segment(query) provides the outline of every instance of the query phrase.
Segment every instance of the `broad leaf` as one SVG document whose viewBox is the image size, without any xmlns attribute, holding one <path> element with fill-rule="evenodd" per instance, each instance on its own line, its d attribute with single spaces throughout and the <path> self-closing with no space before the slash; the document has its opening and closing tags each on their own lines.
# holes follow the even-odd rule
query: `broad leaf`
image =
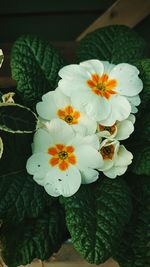
<svg viewBox="0 0 150 267">
<path fill-rule="evenodd" d="M 147 54 L 147 47 L 144 40 L 137 34 L 131 29 L 126 26 L 118 25 L 114 25 L 102 28 L 101 28 L 93 32 L 88 34 L 80 43 L 77 52 L 77 58 L 78 62 L 79 62 L 91 59 L 107 60 L 108 61 L 117 64 L 123 62 L 131 63 L 133 59 L 134 61 L 143 57 Z"/>
<path fill-rule="evenodd" d="M 0 103 L 0 128 L 1 130 L 13 133 L 31 133 L 36 130 L 38 120 L 36 114 L 32 112 L 29 108 L 22 106 L 18 104 L 8 103 Z"/>
<path fill-rule="evenodd" d="M 48 42 L 44 41 L 37 37 L 28 35 L 26 35 L 19 38 L 15 43 L 12 50 L 11 64 L 12 74 L 13 79 L 17 81 L 17 89 L 24 102 L 31 106 L 36 103 L 40 100 L 42 95 L 51 90 L 53 90 L 57 87 L 58 79 L 58 72 L 60 68 L 65 64 L 63 60 L 55 48 L 52 47 Z"/>
<path fill-rule="evenodd" d="M 72 241 L 75 247 L 86 260 L 91 263 L 99 264 L 105 261 L 110 257 L 111 257 L 113 252 L 117 247 L 119 243 L 126 224 L 129 219 L 131 211 L 131 207 L 130 194 L 126 185 L 121 178 L 113 180 L 105 178 L 101 182 L 100 178 L 96 183 L 82 186 L 78 192 L 74 196 L 67 198 L 62 198 L 62 202 L 64 205 L 66 212 L 66 219 L 68 228 L 71 235 Z"/>
<path fill-rule="evenodd" d="M 3 146 L 3 142 L 1 136 L 0 138 L 0 159 L 1 159 L 3 152 L 4 147 Z"/>
<path fill-rule="evenodd" d="M 39 186 L 33 179 L 26 171 L 17 171 L 15 172 L 9 172 L 4 175 L 0 175 L 0 197 L 1 195 L 0 202 L 0 218 L 5 221 L 11 221 L 11 223 L 17 223 L 21 221 L 25 218 L 35 218 L 43 212 L 47 205 L 51 206 L 55 199 L 51 197 L 45 192 L 43 187 Z"/>
<path fill-rule="evenodd" d="M 35 258 L 39 259 L 44 260 L 50 257 L 53 253 L 58 251 L 61 245 L 66 238 L 66 230 L 64 214 L 60 206 L 57 206 L 48 211 L 43 214 L 39 218 L 31 220 L 27 220 L 17 226 L 7 225 L 4 224 L 1 229 L 1 235 L 0 235 L 2 246 L 2 256 L 6 264 L 10 267 L 16 267 L 21 265 L 25 265 L 31 262 Z"/>
<path fill-rule="evenodd" d="M 132 192 L 133 196 L 134 208 L 132 218 L 127 228 L 122 239 L 119 249 L 115 251 L 115 258 L 119 263 L 121 267 L 150 267 L 150 215 L 149 217 L 150 211 L 150 179 L 147 177 L 140 177 L 140 178 L 135 176 L 136 179 L 134 181 L 135 183 Z"/>
<path fill-rule="evenodd" d="M 25 169 L 27 160 L 31 155 L 31 146 L 33 135 L 31 134 L 13 134 L 8 132 L 2 131 L 0 131 L 0 135 L 3 141 L 4 150 L 3 153 L 2 157 L 0 160 L 0 175 L 6 174 L 10 172 L 15 172 L 20 170 Z"/>
<path fill-rule="evenodd" d="M 135 67 L 136 65 L 140 72 L 140 78 L 142 79 L 143 83 L 143 90 L 140 95 L 141 99 L 141 103 L 139 107 L 139 111 L 136 116 L 135 130 L 129 141 L 130 149 L 133 153 L 134 156 L 133 163 L 130 168 L 133 172 L 139 175 L 139 174 L 143 174 L 150 175 L 150 148 L 149 144 L 150 136 L 150 113 L 149 109 L 150 95 L 150 59 L 146 59 L 134 63 Z"/>
</svg>

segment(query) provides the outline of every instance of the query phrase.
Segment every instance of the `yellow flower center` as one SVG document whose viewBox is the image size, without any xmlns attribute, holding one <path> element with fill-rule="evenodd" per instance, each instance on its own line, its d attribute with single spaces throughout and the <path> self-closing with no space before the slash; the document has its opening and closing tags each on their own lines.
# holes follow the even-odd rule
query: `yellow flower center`
<svg viewBox="0 0 150 267">
<path fill-rule="evenodd" d="M 100 124 L 99 125 L 99 130 L 102 131 L 108 131 L 111 135 L 115 133 L 114 132 L 116 131 L 116 124 L 115 124 L 111 126 L 104 126 Z"/>
<path fill-rule="evenodd" d="M 72 124 L 78 124 L 78 120 L 80 117 L 80 112 L 75 110 L 74 108 L 73 110 L 73 107 L 69 105 L 70 106 L 67 106 L 63 109 L 59 109 L 57 113 L 58 117 L 63 120 L 67 122 L 67 123 L 71 125 Z"/>
<path fill-rule="evenodd" d="M 114 145 L 108 145 L 110 146 L 105 146 L 100 149 L 100 152 L 104 160 L 108 160 L 108 159 L 112 160 L 114 153 L 115 148 Z"/>
<path fill-rule="evenodd" d="M 49 153 L 52 157 L 49 162 L 51 166 L 58 166 L 61 171 L 65 171 L 69 166 L 70 164 L 75 165 L 77 161 L 76 158 L 75 154 L 73 153 L 74 151 L 74 147 L 72 146 L 66 146 L 62 144 L 57 144 L 53 147 L 49 147 L 48 150 L 48 155 Z"/>
<path fill-rule="evenodd" d="M 113 89 L 116 87 L 117 83 L 118 82 L 114 79 L 109 79 L 108 75 L 106 74 L 102 74 L 104 75 L 100 76 L 96 73 L 94 74 L 92 74 L 91 79 L 87 81 L 88 86 L 92 89 L 93 93 L 97 94 L 98 96 L 105 97 L 107 99 L 109 99 L 113 94 L 117 94 L 117 92 Z"/>
</svg>

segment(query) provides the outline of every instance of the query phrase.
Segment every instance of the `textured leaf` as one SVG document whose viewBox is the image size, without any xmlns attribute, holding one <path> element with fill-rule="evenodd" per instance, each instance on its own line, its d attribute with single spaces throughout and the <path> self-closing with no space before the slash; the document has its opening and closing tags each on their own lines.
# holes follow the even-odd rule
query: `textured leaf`
<svg viewBox="0 0 150 267">
<path fill-rule="evenodd" d="M 13 134 L 8 132 L 2 131 L 0 131 L 0 135 L 3 141 L 4 149 L 2 157 L 0 160 L 0 175 L 6 174 L 10 172 L 15 172 L 19 170 L 25 169 L 27 159 L 28 159 L 31 154 L 31 150 L 32 134 Z"/>
<path fill-rule="evenodd" d="M 139 175 L 144 174 L 149 176 L 150 174 L 150 145 L 148 144 L 145 144 L 141 145 L 137 145 L 137 147 L 133 150 L 135 151 L 134 154 L 134 158 L 132 166 L 132 171 L 137 174 Z"/>
<path fill-rule="evenodd" d="M 130 144 L 129 150 L 131 150 L 132 151 L 134 156 L 133 163 L 130 168 L 133 172 L 139 175 L 141 174 L 150 175 L 150 147 L 149 143 L 150 139 L 150 113 L 149 109 L 150 95 L 150 59 L 146 59 L 134 63 L 138 68 L 140 72 L 140 78 L 142 79 L 143 83 L 143 90 L 140 95 L 141 99 L 141 103 L 139 107 L 139 112 L 138 112 L 136 117 L 137 117 L 135 125 L 135 130 L 129 141 L 129 146 Z"/>
<path fill-rule="evenodd" d="M 64 61 L 60 56 L 56 49 L 53 48 L 48 42 L 44 41 L 37 37 L 28 35 L 26 35 L 19 38 L 15 43 L 12 50 L 11 64 L 12 74 L 13 79 L 17 81 L 17 89 L 25 103 L 31 106 L 41 99 L 42 95 L 51 90 L 53 90 L 57 87 L 58 79 L 58 72 L 60 68 L 64 65 Z"/>
<path fill-rule="evenodd" d="M 51 205 L 54 201 L 54 198 L 50 197 L 45 191 L 43 187 L 39 186 L 33 179 L 26 171 L 19 171 L 17 172 L 9 172 L 4 175 L 0 175 L 0 217 L 1 219 L 13 222 L 17 222 L 17 223 L 21 221 L 25 218 L 35 218 L 45 209 L 47 205 Z"/>
<path fill-rule="evenodd" d="M 133 60 L 137 60 L 143 57 L 147 54 L 147 47 L 144 40 L 137 34 L 131 29 L 126 26 L 118 25 L 114 25 L 102 28 L 101 28 L 93 32 L 88 34 L 85 38 L 81 40 L 77 52 L 77 58 L 78 62 L 84 61 L 86 60 L 93 59 L 106 60 L 116 64 L 123 62 L 127 62 L 129 63 Z"/>
<path fill-rule="evenodd" d="M 44 214 L 39 218 L 31 220 L 27 220 L 23 223 L 19 225 L 15 226 L 9 225 L 3 225 L 1 231 L 0 237 L 2 242 L 2 256 L 6 264 L 10 267 L 16 267 L 21 265 L 25 265 L 31 262 L 34 258 L 38 258 L 44 260 L 50 257 L 53 252 L 57 252 L 66 237 L 66 229 L 64 215 L 62 209 L 58 206 L 51 209 L 51 210 Z"/>
<path fill-rule="evenodd" d="M 75 247 L 88 262 L 93 263 L 99 264 L 107 260 L 111 256 L 113 251 L 117 248 L 125 226 L 129 219 L 131 211 L 131 207 L 130 194 L 126 185 L 121 178 L 113 180 L 105 178 L 103 181 L 99 181 L 93 184 L 82 186 L 78 192 L 73 196 L 69 198 L 62 198 L 62 202 L 64 205 L 66 212 L 66 219 L 68 228 L 71 235 L 72 241 Z"/>
<path fill-rule="evenodd" d="M 150 93 L 150 59 L 145 59 L 141 60 L 134 62 L 134 65 L 139 69 L 140 73 L 140 75 L 139 75 L 143 82 L 143 89 L 140 95 L 141 99 L 141 103 L 139 107 L 139 111 L 138 116 L 141 116 L 141 112 L 145 109 L 149 110 Z"/>
<path fill-rule="evenodd" d="M 115 251 L 115 258 L 119 263 L 121 267 L 150 267 L 150 215 L 149 217 L 150 211 L 150 179 L 147 177 L 140 177 L 140 178 L 135 176 L 136 180 L 135 181 L 133 193 L 134 209 L 133 215 L 131 220 L 125 232 L 119 249 Z"/>
<path fill-rule="evenodd" d="M 31 133 L 36 130 L 38 120 L 36 114 L 33 113 L 29 108 L 16 104 L 7 103 L 5 104 L 1 103 L 0 106 L 0 129 L 8 132 L 15 133 Z"/>
</svg>

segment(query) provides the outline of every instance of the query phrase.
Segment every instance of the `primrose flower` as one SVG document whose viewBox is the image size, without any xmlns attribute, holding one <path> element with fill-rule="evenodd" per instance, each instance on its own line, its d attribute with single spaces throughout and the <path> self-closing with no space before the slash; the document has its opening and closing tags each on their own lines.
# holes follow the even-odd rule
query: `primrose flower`
<svg viewBox="0 0 150 267">
<path fill-rule="evenodd" d="M 127 139 L 134 130 L 135 116 L 132 114 L 130 114 L 128 118 L 125 120 L 119 122 L 118 120 L 114 125 L 110 126 L 106 126 L 99 124 L 98 123 L 97 131 L 97 135 L 101 138 L 114 139 L 119 140 L 123 140 Z"/>
<path fill-rule="evenodd" d="M 36 107 L 37 111 L 37 112 L 41 118 L 46 120 L 49 121 L 53 119 L 54 118 L 58 118 L 63 120 L 69 124 L 75 131 L 80 132 L 84 132 L 88 135 L 95 133 L 97 125 L 96 123 L 93 119 L 89 118 L 87 114 L 85 112 L 81 112 L 71 103 L 71 99 L 63 94 L 60 90 L 56 89 L 55 91 L 49 92 L 46 94 L 42 96 L 42 102 L 37 103 Z"/>
<path fill-rule="evenodd" d="M 130 152 L 122 145 L 120 145 L 119 141 L 115 140 L 109 140 L 105 139 L 101 144 L 100 147 L 100 151 L 99 149 L 100 154 L 103 158 L 103 167 L 98 170 L 102 171 L 107 177 L 112 178 L 116 178 L 116 176 L 118 176 L 122 175 L 126 172 L 128 165 L 132 163 L 133 156 L 131 152 Z"/>
<path fill-rule="evenodd" d="M 131 105 L 134 107 L 139 104 L 133 102 L 138 102 L 138 95 L 141 91 L 143 87 L 143 84 L 140 78 L 138 77 L 139 73 L 138 69 L 136 67 L 126 63 L 122 63 L 117 65 L 112 64 L 106 61 L 100 61 L 95 59 L 82 62 L 78 65 L 74 64 L 63 67 L 59 72 L 59 76 L 62 78 L 59 82 L 59 87 L 62 92 L 66 95 L 70 97 L 73 104 L 77 106 L 80 110 L 84 111 L 90 117 L 98 122 L 103 125 L 108 126 L 112 126 L 116 121 L 120 121 L 124 120 L 128 118 L 131 112 Z"/>
<path fill-rule="evenodd" d="M 38 129 L 34 136 L 34 139 L 32 147 L 33 149 L 33 155 L 28 159 L 27 164 L 27 171 L 32 174 L 35 181 L 44 187 L 48 194 L 56 197 L 62 195 L 68 197 L 76 193 L 82 183 L 92 183 L 98 179 L 98 173 L 95 169 L 101 168 L 103 164 L 102 155 L 101 157 L 98 151 L 99 149 L 99 142 L 98 138 L 95 134 L 88 136 L 82 136 L 76 133 L 65 121 L 58 119 L 54 119 L 49 123 L 47 128 Z"/>
</svg>

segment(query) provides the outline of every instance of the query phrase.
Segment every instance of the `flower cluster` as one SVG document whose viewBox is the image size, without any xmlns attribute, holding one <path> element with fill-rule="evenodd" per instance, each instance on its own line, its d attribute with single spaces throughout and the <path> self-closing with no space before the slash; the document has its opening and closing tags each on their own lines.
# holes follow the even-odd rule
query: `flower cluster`
<svg viewBox="0 0 150 267">
<path fill-rule="evenodd" d="M 74 64 L 63 67 L 59 72 L 60 80 L 57 88 L 53 91 L 43 95 L 41 102 L 37 103 L 36 109 L 41 121 L 41 126 L 35 134 L 32 146 L 33 154 L 27 161 L 27 171 L 32 174 L 35 181 L 44 187 L 47 193 L 55 197 L 61 195 L 68 197 L 76 193 L 81 184 L 91 183 L 97 180 L 101 171 L 109 178 L 114 178 L 125 173 L 129 164 L 131 164 L 133 156 L 119 141 L 127 139 L 134 130 L 135 117 L 132 113 L 137 113 L 137 107 L 140 103 L 139 94 L 143 87 L 142 81 L 139 77 L 139 72 L 137 68 L 127 63 L 123 63 L 115 65 L 105 61 L 93 60 L 89 60 L 78 64 Z"/>
</svg>

